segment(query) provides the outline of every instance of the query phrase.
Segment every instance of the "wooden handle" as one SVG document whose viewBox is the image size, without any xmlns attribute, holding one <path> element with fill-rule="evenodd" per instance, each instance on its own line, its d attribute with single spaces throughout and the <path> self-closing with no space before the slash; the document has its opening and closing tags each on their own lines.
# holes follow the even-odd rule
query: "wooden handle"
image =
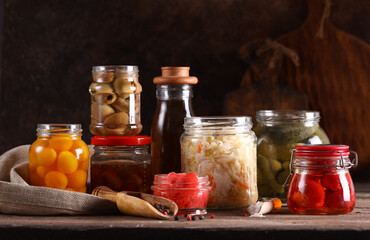
<svg viewBox="0 0 370 240">
<path fill-rule="evenodd" d="M 116 192 L 109 188 L 104 186 L 101 186 L 97 187 L 93 190 L 92 195 L 96 195 L 97 196 L 102 197 L 111 201 L 116 202 L 117 200 L 117 192 Z"/>
</svg>

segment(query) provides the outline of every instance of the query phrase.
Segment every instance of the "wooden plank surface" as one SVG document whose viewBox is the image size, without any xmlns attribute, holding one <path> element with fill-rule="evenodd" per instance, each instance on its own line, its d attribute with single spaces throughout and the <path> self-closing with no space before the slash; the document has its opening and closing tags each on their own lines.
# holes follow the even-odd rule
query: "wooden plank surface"
<svg viewBox="0 0 370 240">
<path fill-rule="evenodd" d="M 131 239 L 175 239 L 170 236 L 176 235 L 176 239 L 207 237 L 215 239 L 225 239 L 226 234 L 234 239 L 245 239 L 246 234 L 257 238 L 264 237 L 278 239 L 296 239 L 299 233 L 301 239 L 308 239 L 312 237 L 319 239 L 327 239 L 335 236 L 335 239 L 342 239 L 352 237 L 359 239 L 370 239 L 370 184 L 365 184 L 357 187 L 356 202 L 356 207 L 352 213 L 344 215 L 324 216 L 299 215 L 290 213 L 286 206 L 276 212 L 261 218 L 241 216 L 241 210 L 229 211 L 210 211 L 205 220 L 188 221 L 182 218 L 178 221 L 170 220 L 155 220 L 151 219 L 118 215 L 112 216 L 30 216 L 0 215 L 0 239 L 24 238 L 29 239 L 50 239 L 50 235 L 55 239 L 102 239 L 108 237 L 114 237 L 118 234 L 129 234 Z M 215 219 L 209 218 L 210 214 L 215 214 Z"/>
</svg>

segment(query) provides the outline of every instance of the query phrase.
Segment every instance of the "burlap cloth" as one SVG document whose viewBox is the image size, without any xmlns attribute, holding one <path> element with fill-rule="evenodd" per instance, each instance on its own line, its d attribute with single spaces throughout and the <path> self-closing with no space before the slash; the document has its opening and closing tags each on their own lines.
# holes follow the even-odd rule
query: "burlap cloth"
<svg viewBox="0 0 370 240">
<path fill-rule="evenodd" d="M 28 156 L 28 152 L 30 145 L 24 145 L 11 149 L 0 156 L 0 212 L 8 214 L 29 215 L 86 215 L 112 214 L 118 212 L 116 204 L 106 199 L 89 194 L 67 191 L 43 187 L 29 186 Z"/>
</svg>

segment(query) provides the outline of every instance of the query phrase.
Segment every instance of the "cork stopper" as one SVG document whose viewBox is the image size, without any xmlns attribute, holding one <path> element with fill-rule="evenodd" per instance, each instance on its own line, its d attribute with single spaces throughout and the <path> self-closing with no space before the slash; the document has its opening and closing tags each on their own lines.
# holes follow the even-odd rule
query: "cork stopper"
<svg viewBox="0 0 370 240">
<path fill-rule="evenodd" d="M 161 68 L 162 72 L 162 76 L 155 77 L 153 80 L 154 85 L 155 84 L 197 84 L 198 80 L 197 78 L 193 76 L 189 76 L 189 73 L 190 67 L 163 67 Z"/>
</svg>

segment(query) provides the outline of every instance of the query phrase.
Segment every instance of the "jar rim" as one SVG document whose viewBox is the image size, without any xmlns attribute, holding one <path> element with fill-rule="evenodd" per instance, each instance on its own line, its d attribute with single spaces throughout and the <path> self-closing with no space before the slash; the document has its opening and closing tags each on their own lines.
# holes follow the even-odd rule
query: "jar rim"
<svg viewBox="0 0 370 240">
<path fill-rule="evenodd" d="M 218 128 L 239 127 L 247 127 L 251 129 L 253 124 L 252 125 L 252 120 L 250 116 L 201 116 L 199 117 L 185 117 L 184 120 L 184 128 L 195 128 L 199 127 L 202 128 Z"/>
<path fill-rule="evenodd" d="M 320 112 L 318 111 L 300 110 L 260 110 L 256 112 L 256 119 L 258 123 L 280 123 L 303 122 L 310 121 L 319 122 L 320 118 Z"/>
<path fill-rule="evenodd" d="M 78 136 L 81 136 L 82 131 L 81 124 L 37 124 L 37 136 L 48 135 L 59 134 L 63 133 L 66 134 L 70 134 Z"/>
<path fill-rule="evenodd" d="M 138 66 L 134 65 L 103 65 L 101 66 L 93 66 L 92 68 L 92 72 L 95 73 L 103 71 L 109 72 L 113 72 L 118 71 L 126 73 L 139 73 Z"/>
</svg>

